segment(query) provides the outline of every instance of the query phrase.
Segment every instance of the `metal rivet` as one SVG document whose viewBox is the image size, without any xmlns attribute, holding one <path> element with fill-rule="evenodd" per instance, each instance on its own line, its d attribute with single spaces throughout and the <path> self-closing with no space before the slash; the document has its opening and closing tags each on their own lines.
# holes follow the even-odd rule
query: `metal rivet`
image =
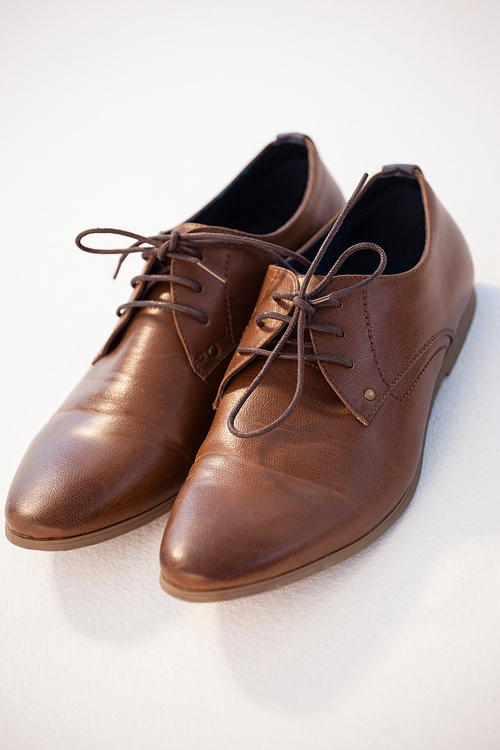
<svg viewBox="0 0 500 750">
<path fill-rule="evenodd" d="M 374 390 L 371 388 L 367 388 L 364 392 L 364 396 L 366 400 L 372 401 L 376 398 L 376 394 Z"/>
<path fill-rule="evenodd" d="M 216 357 L 219 352 L 218 347 L 214 344 L 213 344 L 209 346 L 208 352 L 211 357 Z"/>
</svg>

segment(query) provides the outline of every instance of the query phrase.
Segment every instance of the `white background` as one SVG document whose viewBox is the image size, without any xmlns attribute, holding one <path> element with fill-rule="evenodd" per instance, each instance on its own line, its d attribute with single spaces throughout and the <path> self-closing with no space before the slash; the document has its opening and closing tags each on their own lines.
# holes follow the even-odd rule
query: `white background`
<svg viewBox="0 0 500 750">
<path fill-rule="evenodd" d="M 97 547 L 63 553 L 30 552 L 1 541 L 0 702 L 1 750 L 422 750 L 497 750 L 500 746 L 500 590 L 499 415 L 500 371 L 499 150 L 500 18 L 498 0 L 353 0 L 341 3 L 330 0 L 211 0 L 3 0 L 0 13 L 1 97 L 1 398 L 2 436 L 0 484 L 2 498 L 27 445 L 84 372 L 114 325 L 114 309 L 129 296 L 128 280 L 142 266 L 130 258 L 116 283 L 111 280 L 115 260 L 81 254 L 72 243 L 76 233 L 91 226 L 113 226 L 151 234 L 184 220 L 217 193 L 277 132 L 302 131 L 310 134 L 346 194 L 365 170 L 372 173 L 389 162 L 418 163 L 470 242 L 477 273 L 478 311 L 454 374 L 444 382 L 431 419 L 422 478 L 412 504 L 399 523 L 367 551 L 331 570 L 277 592 L 229 603 L 191 604 L 171 599 L 159 589 L 157 555 L 165 519 Z"/>
</svg>

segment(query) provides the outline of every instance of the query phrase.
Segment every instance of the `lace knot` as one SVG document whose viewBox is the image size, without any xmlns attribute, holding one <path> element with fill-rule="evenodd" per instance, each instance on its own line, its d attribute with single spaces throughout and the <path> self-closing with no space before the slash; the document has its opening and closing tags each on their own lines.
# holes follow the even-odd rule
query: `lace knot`
<svg viewBox="0 0 500 750">
<path fill-rule="evenodd" d="M 156 254 L 158 259 L 163 263 L 167 257 L 167 253 L 171 253 L 175 252 L 181 237 L 180 233 L 176 230 L 172 230 L 167 238 L 161 245 L 157 246 Z"/>
<path fill-rule="evenodd" d="M 304 311 L 307 315 L 311 316 L 315 311 L 315 307 L 303 297 L 296 294 L 292 299 L 292 303 L 295 307 L 300 309 Z"/>
</svg>

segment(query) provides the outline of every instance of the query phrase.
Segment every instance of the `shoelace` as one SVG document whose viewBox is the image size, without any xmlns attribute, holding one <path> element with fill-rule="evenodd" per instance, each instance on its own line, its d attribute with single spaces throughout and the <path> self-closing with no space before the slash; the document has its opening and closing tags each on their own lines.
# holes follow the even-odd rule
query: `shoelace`
<svg viewBox="0 0 500 750">
<path fill-rule="evenodd" d="M 309 267 L 310 262 L 295 252 L 257 238 L 228 233 L 197 232 L 181 233 L 176 230 L 169 233 L 151 236 L 145 236 L 123 230 L 108 228 L 93 228 L 82 232 L 74 239 L 78 247 L 87 252 L 106 255 L 121 254 L 114 276 L 116 278 L 123 262 L 130 254 L 140 252 L 145 261 L 154 256 L 164 264 L 171 258 L 194 263 L 222 283 L 226 283 L 226 279 L 204 264 L 202 248 L 212 246 L 235 246 L 241 249 L 254 248 L 272 255 L 275 262 L 290 267 L 287 261 L 292 259 Z M 155 307 L 178 311 L 192 316 L 206 324 L 209 318 L 206 314 L 194 308 L 172 302 L 159 300 L 133 300 L 120 305 L 116 313 L 120 317 L 127 308 Z M 136 239 L 135 243 L 128 248 L 114 249 L 91 248 L 82 243 L 82 239 L 93 234 L 111 234 Z M 160 272 L 135 276 L 130 282 L 133 287 L 142 282 L 171 282 L 190 288 L 196 292 L 201 292 L 202 288 L 201 284 L 195 280 L 169 273 Z"/>
<path fill-rule="evenodd" d="M 236 437 L 254 437 L 268 433 L 288 419 L 297 406 L 301 396 L 304 383 L 305 361 L 314 361 L 333 362 L 350 369 L 353 365 L 352 361 L 340 356 L 322 354 L 306 353 L 304 349 L 313 347 L 305 341 L 305 330 L 312 330 L 330 333 L 336 336 L 343 336 L 344 332 L 339 326 L 314 324 L 311 320 L 318 306 L 327 306 L 340 307 L 342 297 L 361 287 L 365 287 L 383 273 L 387 260 L 384 250 L 378 245 L 368 242 L 359 243 L 351 246 L 342 253 L 331 269 L 319 284 L 308 292 L 311 280 L 328 247 L 337 233 L 343 221 L 362 189 L 369 176 L 365 173 L 348 202 L 337 218 L 305 275 L 300 291 L 295 294 L 284 292 L 277 292 L 273 294 L 274 301 L 287 300 L 292 303 L 293 312 L 289 315 L 272 312 L 260 313 L 254 321 L 262 328 L 263 320 L 270 319 L 280 321 L 288 326 L 272 351 L 255 347 L 240 347 L 237 353 L 263 356 L 267 358 L 262 368 L 239 399 L 229 415 L 227 422 L 228 429 Z M 261 382 L 273 363 L 277 358 L 297 360 L 297 376 L 295 393 L 287 409 L 271 423 L 253 431 L 244 432 L 235 427 L 235 420 L 244 405 Z M 370 276 L 341 290 L 322 296 L 322 292 L 349 256 L 363 249 L 371 249 L 377 252 L 380 257 L 379 265 Z M 292 342 L 290 338 L 295 329 L 297 353 L 282 352 L 285 345 Z"/>
</svg>

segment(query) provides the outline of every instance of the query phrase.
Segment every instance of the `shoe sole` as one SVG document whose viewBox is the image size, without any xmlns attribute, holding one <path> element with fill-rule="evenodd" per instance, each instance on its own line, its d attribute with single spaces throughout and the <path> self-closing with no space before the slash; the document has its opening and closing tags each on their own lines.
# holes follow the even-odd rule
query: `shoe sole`
<svg viewBox="0 0 500 750">
<path fill-rule="evenodd" d="M 126 520 L 95 531 L 80 535 L 62 538 L 56 538 L 42 539 L 25 536 L 18 534 L 6 523 L 5 527 L 5 535 L 12 544 L 26 549 L 48 551 L 59 551 L 75 549 L 93 545 L 117 537 L 152 521 L 170 510 L 174 502 L 176 495 L 170 498 L 149 510 Z"/>
<path fill-rule="evenodd" d="M 214 590 L 203 590 L 195 591 L 185 589 L 172 585 L 160 574 L 160 583 L 163 590 L 174 597 L 187 601 L 198 602 L 212 602 L 228 600 L 249 596 L 269 591 L 295 582 L 322 571 L 358 553 L 370 545 L 386 532 L 400 517 L 408 506 L 415 493 L 421 474 L 427 428 L 434 401 L 444 377 L 450 374 L 457 359 L 470 327 L 474 314 L 476 303 L 476 295 L 473 291 L 467 307 L 459 325 L 457 334 L 446 355 L 436 383 L 429 411 L 419 462 L 415 475 L 402 498 L 388 516 L 371 531 L 351 544 L 313 562 L 299 568 L 269 579 L 241 586 Z"/>
</svg>

